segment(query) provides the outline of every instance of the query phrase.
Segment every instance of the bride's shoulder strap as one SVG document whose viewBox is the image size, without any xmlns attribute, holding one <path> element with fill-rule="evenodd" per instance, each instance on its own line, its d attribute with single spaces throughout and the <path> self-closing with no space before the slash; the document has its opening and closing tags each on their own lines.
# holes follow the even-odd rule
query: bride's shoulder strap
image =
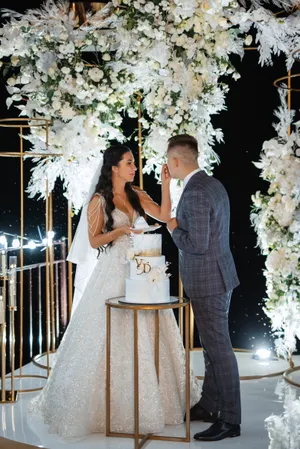
<svg viewBox="0 0 300 449">
<path fill-rule="evenodd" d="M 103 225 L 104 221 L 104 213 L 103 209 L 104 203 L 104 198 L 101 194 L 97 193 L 95 193 L 90 202 L 88 206 L 87 212 L 89 232 L 94 236 L 101 232 L 102 230 Z"/>
</svg>

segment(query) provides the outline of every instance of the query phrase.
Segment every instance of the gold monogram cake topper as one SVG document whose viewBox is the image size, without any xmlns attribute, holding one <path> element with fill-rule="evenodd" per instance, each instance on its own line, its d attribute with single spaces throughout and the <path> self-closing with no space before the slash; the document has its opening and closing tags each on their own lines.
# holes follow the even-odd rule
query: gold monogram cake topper
<svg viewBox="0 0 300 449">
<path fill-rule="evenodd" d="M 146 274 L 150 272 L 151 270 L 151 266 L 149 262 L 144 262 L 144 260 L 142 259 L 135 258 L 136 263 L 137 267 L 137 275 L 141 275 L 145 273 Z"/>
</svg>

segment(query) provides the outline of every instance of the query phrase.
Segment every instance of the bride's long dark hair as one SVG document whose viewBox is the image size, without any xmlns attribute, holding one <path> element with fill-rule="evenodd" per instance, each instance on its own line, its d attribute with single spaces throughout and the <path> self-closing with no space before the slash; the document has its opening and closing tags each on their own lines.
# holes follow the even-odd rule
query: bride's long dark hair
<svg viewBox="0 0 300 449">
<path fill-rule="evenodd" d="M 99 193 L 105 198 L 105 209 L 108 219 L 106 223 L 106 228 L 108 232 L 113 230 L 114 222 L 112 213 L 115 208 L 113 200 L 112 167 L 117 166 L 122 159 L 124 154 L 131 151 L 126 145 L 113 145 L 106 149 L 103 156 L 103 164 L 98 182 L 94 193 Z M 128 181 L 125 185 L 125 190 L 128 200 L 135 211 L 139 212 L 139 215 L 145 217 L 145 212 L 141 204 L 138 194 L 132 187 L 131 183 Z M 112 242 L 108 244 L 106 248 L 112 245 Z M 100 251 L 103 251 L 103 248 L 99 248 Z"/>
</svg>

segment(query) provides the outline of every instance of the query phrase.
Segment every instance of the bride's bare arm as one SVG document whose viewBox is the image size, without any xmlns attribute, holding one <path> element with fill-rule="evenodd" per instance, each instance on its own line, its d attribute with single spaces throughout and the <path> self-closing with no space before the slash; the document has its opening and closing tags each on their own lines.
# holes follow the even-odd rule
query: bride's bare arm
<svg viewBox="0 0 300 449">
<path fill-rule="evenodd" d="M 170 219 L 171 213 L 170 183 L 170 176 L 166 164 L 162 168 L 162 172 L 161 176 L 162 182 L 162 197 L 161 205 L 157 204 L 146 192 L 135 186 L 134 187 L 138 194 L 141 202 L 141 204 L 144 209 L 146 214 L 162 222 L 166 222 Z"/>
<path fill-rule="evenodd" d="M 87 213 L 88 215 L 89 239 L 90 243 L 93 248 L 98 248 L 109 243 L 113 241 L 119 237 L 126 234 L 128 235 L 132 232 L 129 227 L 124 226 L 108 232 L 104 233 L 102 231 L 104 224 L 104 217 L 101 199 L 99 195 L 95 195 L 90 202 Z"/>
</svg>

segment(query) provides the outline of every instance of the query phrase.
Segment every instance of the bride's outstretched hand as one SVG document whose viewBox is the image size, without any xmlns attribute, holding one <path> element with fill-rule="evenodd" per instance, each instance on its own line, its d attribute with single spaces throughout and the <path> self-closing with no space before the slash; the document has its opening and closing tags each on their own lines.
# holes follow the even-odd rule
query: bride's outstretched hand
<svg viewBox="0 0 300 449">
<path fill-rule="evenodd" d="M 162 166 L 161 175 L 161 180 L 163 185 L 169 184 L 171 180 L 171 177 L 167 164 L 163 164 Z"/>
</svg>

